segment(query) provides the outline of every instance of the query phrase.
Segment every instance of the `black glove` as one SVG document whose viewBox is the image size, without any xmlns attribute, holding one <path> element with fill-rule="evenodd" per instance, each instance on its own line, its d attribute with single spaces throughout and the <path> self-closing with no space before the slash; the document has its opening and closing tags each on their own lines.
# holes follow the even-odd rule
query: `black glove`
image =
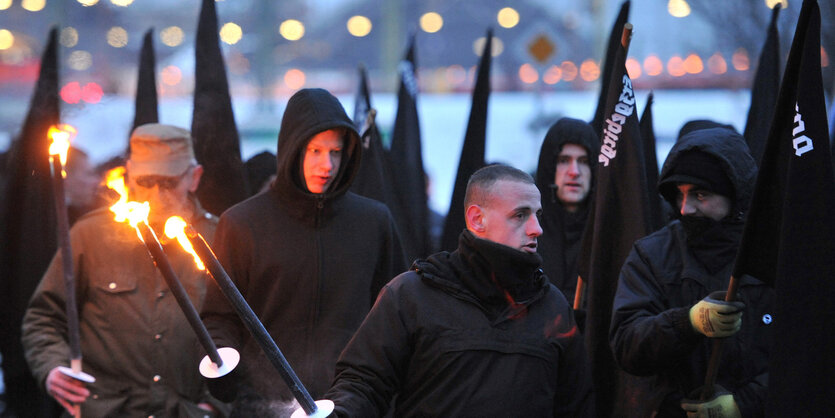
<svg viewBox="0 0 835 418">
<path fill-rule="evenodd" d="M 728 337 L 733 335 L 740 330 L 742 321 L 742 312 L 745 307 L 744 303 L 738 301 L 730 302 L 724 301 L 726 291 L 718 291 L 712 293 L 691 307 L 689 313 L 690 322 L 695 331 L 711 338 L 719 338 Z"/>
</svg>

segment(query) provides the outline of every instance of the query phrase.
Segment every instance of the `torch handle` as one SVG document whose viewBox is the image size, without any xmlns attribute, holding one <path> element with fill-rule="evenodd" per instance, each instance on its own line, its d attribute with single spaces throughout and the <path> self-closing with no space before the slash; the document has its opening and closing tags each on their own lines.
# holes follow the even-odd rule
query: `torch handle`
<svg viewBox="0 0 835 418">
<path fill-rule="evenodd" d="M 200 319 L 199 315 L 173 269 L 153 230 L 145 222 L 139 222 L 137 226 L 143 238 L 143 240 L 155 264 L 162 275 L 188 321 L 211 360 L 218 367 L 222 366 L 223 362 L 219 354 L 216 346 L 204 325 Z"/>
<path fill-rule="evenodd" d="M 60 159 L 53 155 L 50 159 L 52 173 L 51 177 L 57 218 L 57 237 L 61 253 L 63 274 L 65 289 L 65 309 L 67 320 L 69 345 L 71 362 L 75 360 L 80 364 L 81 355 L 77 304 L 75 287 L 73 259 L 69 234 L 69 225 L 62 174 L 63 168 Z"/>
<path fill-rule="evenodd" d="M 700 399 L 705 400 L 710 399 L 715 394 L 715 384 L 722 355 L 724 339 L 720 338 L 713 339 L 711 355 L 706 372 L 705 383 Z M 735 300 L 738 287 L 738 281 L 735 276 L 731 276 L 728 289 L 726 293 L 725 302 L 731 302 Z"/>
<path fill-rule="evenodd" d="M 315 414 L 318 408 L 311 396 L 299 379 L 274 341 L 226 272 L 211 249 L 202 237 L 190 226 L 186 228 L 186 234 L 194 249 L 223 293 L 236 310 L 239 316 L 254 338 L 264 351 L 267 357 L 277 370 L 292 392 L 302 408 L 308 416 Z"/>
</svg>

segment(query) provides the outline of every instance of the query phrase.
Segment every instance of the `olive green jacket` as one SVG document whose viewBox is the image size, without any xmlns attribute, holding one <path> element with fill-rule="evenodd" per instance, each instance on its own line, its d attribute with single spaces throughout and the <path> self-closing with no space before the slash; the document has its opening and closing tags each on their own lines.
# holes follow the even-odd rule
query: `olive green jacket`
<svg viewBox="0 0 835 418">
<path fill-rule="evenodd" d="M 132 416 L 208 416 L 196 407 L 199 402 L 211 402 L 198 366 L 204 352 L 178 304 L 134 229 L 126 223 L 116 223 L 109 209 L 103 208 L 84 216 L 75 224 L 70 233 L 76 288 L 83 370 L 96 378 L 95 383 L 87 384 L 92 394 L 82 406 L 83 417 Z M 42 387 L 49 372 L 56 366 L 69 366 L 70 347 L 68 343 L 61 255 L 58 251 L 29 303 L 22 326 L 25 355 L 35 377 Z M 207 283 L 212 280 L 203 272 L 196 269 L 193 259 L 181 249 L 176 241 L 162 244 L 173 268 L 197 310 L 202 309 Z M 211 243 L 218 219 L 200 209 L 191 223 Z M 158 236 L 164 235 L 161 230 L 156 230 Z"/>
</svg>

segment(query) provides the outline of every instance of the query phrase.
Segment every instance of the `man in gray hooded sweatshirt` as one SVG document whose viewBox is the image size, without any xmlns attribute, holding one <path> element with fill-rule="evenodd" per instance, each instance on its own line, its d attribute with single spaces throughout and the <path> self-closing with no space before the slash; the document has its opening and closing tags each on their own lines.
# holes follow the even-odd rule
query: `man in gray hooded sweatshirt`
<svg viewBox="0 0 835 418">
<path fill-rule="evenodd" d="M 232 207 L 221 216 L 215 240 L 215 251 L 220 261 L 315 400 L 329 388 L 338 355 L 361 323 L 383 285 L 407 266 L 392 216 L 384 204 L 348 192 L 351 182 L 359 168 L 361 146 L 357 132 L 338 100 L 324 89 L 302 89 L 291 97 L 285 110 L 278 139 L 277 158 L 277 177 L 268 190 Z M 216 345 L 236 348 L 241 354 L 240 372 L 244 375 L 238 387 L 237 409 L 263 415 L 280 407 L 279 403 L 292 400 L 292 394 L 216 286 L 210 286 L 202 317 Z"/>
</svg>

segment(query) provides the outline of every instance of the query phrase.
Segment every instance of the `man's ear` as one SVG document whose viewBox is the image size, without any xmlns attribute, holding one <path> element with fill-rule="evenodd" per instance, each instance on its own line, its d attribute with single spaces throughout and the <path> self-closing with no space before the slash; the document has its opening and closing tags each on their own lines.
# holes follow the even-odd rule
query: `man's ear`
<svg viewBox="0 0 835 418">
<path fill-rule="evenodd" d="M 202 166 L 198 164 L 194 168 L 191 173 L 188 179 L 190 182 L 188 191 L 194 193 L 198 187 L 204 170 Z"/>
<path fill-rule="evenodd" d="M 476 235 L 483 234 L 486 230 L 486 226 L 485 222 L 483 209 L 478 205 L 474 205 L 467 206 L 465 213 L 465 219 L 467 228 Z"/>
</svg>

